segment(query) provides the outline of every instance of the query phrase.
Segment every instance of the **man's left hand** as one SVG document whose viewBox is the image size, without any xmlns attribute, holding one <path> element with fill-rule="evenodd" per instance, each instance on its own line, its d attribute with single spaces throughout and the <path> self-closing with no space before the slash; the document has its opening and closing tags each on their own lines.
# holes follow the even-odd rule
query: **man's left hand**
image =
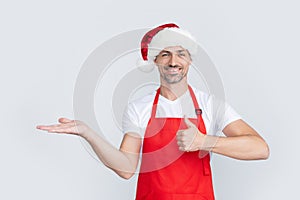
<svg viewBox="0 0 300 200">
<path fill-rule="evenodd" d="M 201 150 L 202 145 L 203 146 L 206 135 L 200 132 L 196 126 L 185 116 L 184 119 L 185 124 L 186 122 L 187 128 L 188 129 L 178 130 L 178 131 L 176 135 L 177 143 L 179 147 L 179 150 L 188 152 L 190 151 L 194 151 Z"/>
</svg>

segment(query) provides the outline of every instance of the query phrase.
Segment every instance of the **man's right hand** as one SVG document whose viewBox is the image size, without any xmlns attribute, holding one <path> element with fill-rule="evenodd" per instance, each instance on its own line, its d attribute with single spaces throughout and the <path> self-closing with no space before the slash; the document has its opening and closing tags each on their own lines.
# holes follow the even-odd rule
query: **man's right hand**
<svg viewBox="0 0 300 200">
<path fill-rule="evenodd" d="M 83 122 L 78 120 L 73 120 L 66 118 L 59 118 L 58 120 L 59 124 L 47 125 L 39 125 L 35 128 L 42 130 L 47 131 L 51 133 L 61 133 L 77 135 L 84 137 L 85 137 L 90 133 L 93 131 Z"/>
</svg>

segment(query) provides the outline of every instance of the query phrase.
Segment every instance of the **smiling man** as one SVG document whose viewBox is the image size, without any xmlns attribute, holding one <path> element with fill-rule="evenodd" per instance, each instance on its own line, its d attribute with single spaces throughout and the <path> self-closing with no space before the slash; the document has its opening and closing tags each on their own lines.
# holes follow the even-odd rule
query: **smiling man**
<svg viewBox="0 0 300 200">
<path fill-rule="evenodd" d="M 169 84 L 174 84 L 179 82 L 185 77 L 186 77 L 189 66 L 191 64 L 191 60 L 188 51 L 179 46 L 175 47 L 168 47 L 161 51 L 157 56 L 155 61 L 159 69 L 160 75 L 162 79 L 162 81 L 165 81 Z"/>
<path fill-rule="evenodd" d="M 174 24 L 165 24 L 148 31 L 143 38 L 141 44 L 142 59 L 146 62 L 154 62 L 158 69 L 160 76 L 160 87 L 147 95 L 134 101 L 129 104 L 123 118 L 123 126 L 124 136 L 119 150 L 112 146 L 87 126 L 84 122 L 63 118 L 59 119 L 60 124 L 39 126 L 36 128 L 50 132 L 73 134 L 79 135 L 88 141 L 101 161 L 120 176 L 126 179 L 132 177 L 137 170 L 139 161 L 141 161 L 137 186 L 136 200 L 214 200 L 214 195 L 210 162 L 210 152 L 219 154 L 237 159 L 248 160 L 266 159 L 269 155 L 268 146 L 261 136 L 251 127 L 227 104 L 223 102 L 220 111 L 214 107 L 216 99 L 211 95 L 204 93 L 189 85 L 187 77 L 192 58 L 197 51 L 197 44 L 191 35 Z M 216 132 L 224 132 L 224 136 L 216 136 Z"/>
</svg>

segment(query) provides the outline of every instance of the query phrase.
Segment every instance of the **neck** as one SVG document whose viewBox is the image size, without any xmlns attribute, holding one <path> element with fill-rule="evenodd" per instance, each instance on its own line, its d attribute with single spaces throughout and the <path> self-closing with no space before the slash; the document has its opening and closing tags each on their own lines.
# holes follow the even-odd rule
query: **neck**
<svg viewBox="0 0 300 200">
<path fill-rule="evenodd" d="M 170 100 L 175 100 L 179 97 L 183 95 L 188 89 L 188 85 L 186 81 L 181 81 L 181 82 L 174 84 L 168 84 L 161 82 L 160 93 L 161 95 Z"/>
</svg>

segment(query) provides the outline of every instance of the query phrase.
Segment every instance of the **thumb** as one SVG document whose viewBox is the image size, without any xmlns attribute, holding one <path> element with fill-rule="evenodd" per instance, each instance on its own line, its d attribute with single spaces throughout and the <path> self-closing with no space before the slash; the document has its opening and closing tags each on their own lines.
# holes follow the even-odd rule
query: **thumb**
<svg viewBox="0 0 300 200">
<path fill-rule="evenodd" d="M 61 123 L 68 123 L 74 121 L 67 118 L 60 118 L 57 120 Z"/>
<path fill-rule="evenodd" d="M 184 121 L 186 125 L 190 128 L 191 127 L 195 127 L 195 125 L 188 119 L 186 115 L 184 117 Z"/>
</svg>

